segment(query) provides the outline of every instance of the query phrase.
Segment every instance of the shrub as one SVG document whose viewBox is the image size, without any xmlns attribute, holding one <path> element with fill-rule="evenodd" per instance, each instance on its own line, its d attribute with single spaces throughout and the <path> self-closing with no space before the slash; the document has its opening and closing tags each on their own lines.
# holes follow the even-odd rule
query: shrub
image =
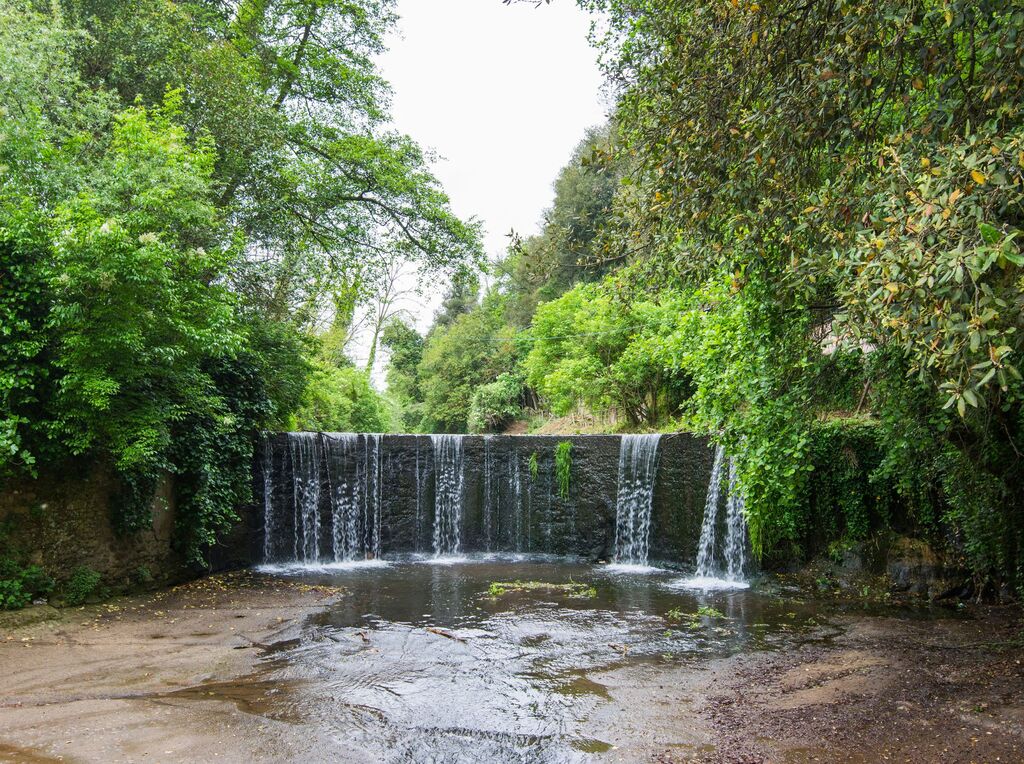
<svg viewBox="0 0 1024 764">
<path fill-rule="evenodd" d="M 81 604 L 97 591 L 101 580 L 101 574 L 85 566 L 75 569 L 63 589 L 64 599 L 67 604 L 73 606 Z"/>
<path fill-rule="evenodd" d="M 9 558 L 0 558 L 0 610 L 10 610 L 22 608 L 27 605 L 37 596 L 48 594 L 53 588 L 54 582 L 39 565 L 32 565 L 22 567 Z"/>
<path fill-rule="evenodd" d="M 523 381 L 517 374 L 503 373 L 493 382 L 479 386 L 474 390 L 470 404 L 468 424 L 471 432 L 491 432 L 499 430 L 509 422 L 522 414 L 522 403 L 524 388 Z"/>
</svg>

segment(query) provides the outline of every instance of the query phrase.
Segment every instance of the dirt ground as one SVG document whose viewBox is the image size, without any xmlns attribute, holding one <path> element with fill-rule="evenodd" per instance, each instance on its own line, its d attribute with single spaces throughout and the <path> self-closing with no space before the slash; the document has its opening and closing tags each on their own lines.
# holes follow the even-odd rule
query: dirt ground
<svg viewBox="0 0 1024 764">
<path fill-rule="evenodd" d="M 258 681 L 266 656 L 293 645 L 305 618 L 340 595 L 337 590 L 282 581 L 244 572 L 211 577 L 155 594 L 118 599 L 108 604 L 61 610 L 44 607 L 0 616 L 0 761 L 32 763 L 63 761 L 284 761 L 316 744 L 306 728 L 301 730 L 285 719 L 259 713 L 283 688 Z"/>
<path fill-rule="evenodd" d="M 1024 762 L 1024 657 L 1019 609 L 979 612 L 971 619 L 910 620 L 891 618 L 847 618 L 844 632 L 829 644 L 809 644 L 785 652 L 749 654 L 722 661 L 710 668 L 703 685 L 714 688 L 697 707 L 697 714 L 707 725 L 714 745 L 682 753 L 667 749 L 654 758 L 661 763 L 692 762 L 743 764 L 814 762 Z"/>
<path fill-rule="evenodd" d="M 610 749 L 592 752 L 596 761 L 725 764 L 837 762 L 1024 762 L 1024 656 L 1019 609 L 977 611 L 967 618 L 913 619 L 855 615 L 832 619 L 838 635 L 826 640 L 793 641 L 786 649 L 673 666 L 642 666 L 592 674 L 607 700 L 589 722 L 594 737 L 610 742 Z M 232 762 L 337 761 L 337 748 L 315 724 L 304 723 L 300 708 L 283 700 L 303 697 L 303 687 L 269 680 L 279 652 L 294 647 L 306 618 L 344 595 L 340 590 L 268 578 L 251 572 L 212 577 L 164 592 L 75 609 L 36 608 L 0 620 L 0 762 L 227 761 Z"/>
</svg>

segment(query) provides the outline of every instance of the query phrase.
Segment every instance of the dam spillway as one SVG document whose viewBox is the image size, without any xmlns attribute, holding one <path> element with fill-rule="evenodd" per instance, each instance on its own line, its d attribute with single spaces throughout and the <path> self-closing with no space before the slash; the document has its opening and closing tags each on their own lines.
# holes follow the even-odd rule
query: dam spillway
<svg viewBox="0 0 1024 764">
<path fill-rule="evenodd" d="M 392 554 L 417 553 L 439 557 L 478 552 L 539 553 L 612 561 L 626 550 L 638 550 L 651 562 L 692 566 L 696 559 L 715 452 L 706 439 L 687 434 L 657 436 L 393 435 L 309 432 L 269 434 L 259 448 L 254 479 L 257 499 L 247 519 L 253 562 L 323 564 L 375 559 Z M 568 490 L 559 485 L 555 448 L 571 442 Z M 640 502 L 623 500 L 625 495 L 642 497 Z"/>
</svg>

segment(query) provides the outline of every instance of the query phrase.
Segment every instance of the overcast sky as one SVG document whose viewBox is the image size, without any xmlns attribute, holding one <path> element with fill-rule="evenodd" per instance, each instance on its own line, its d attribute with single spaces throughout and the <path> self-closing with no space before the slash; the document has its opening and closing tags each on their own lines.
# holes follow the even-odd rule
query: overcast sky
<svg viewBox="0 0 1024 764">
<path fill-rule="evenodd" d="M 487 255 L 492 258 L 504 252 L 510 229 L 526 235 L 534 231 L 544 209 L 553 201 L 552 183 L 588 127 L 603 122 L 605 111 L 595 53 L 588 43 L 589 18 L 569 0 L 538 8 L 531 5 L 506 6 L 499 0 L 398 0 L 399 31 L 390 41 L 389 52 L 379 60 L 382 72 L 394 89 L 393 110 L 395 126 L 440 156 L 434 170 L 451 197 L 455 212 L 465 218 L 476 216 L 485 223 Z"/>
</svg>

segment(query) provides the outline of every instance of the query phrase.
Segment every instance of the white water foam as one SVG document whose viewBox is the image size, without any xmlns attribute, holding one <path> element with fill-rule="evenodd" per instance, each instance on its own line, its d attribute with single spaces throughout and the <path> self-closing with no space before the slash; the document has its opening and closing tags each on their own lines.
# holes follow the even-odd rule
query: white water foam
<svg viewBox="0 0 1024 764">
<path fill-rule="evenodd" d="M 722 578 L 702 576 L 697 576 L 689 578 L 678 579 L 664 584 L 665 588 L 706 591 L 720 591 L 749 589 L 750 585 L 747 581 L 730 580 Z"/>
<path fill-rule="evenodd" d="M 357 560 L 317 563 L 292 562 L 288 563 L 272 563 L 255 566 L 254 570 L 261 573 L 280 575 L 291 575 L 313 573 L 328 573 L 343 572 L 385 568 L 391 565 L 389 561 L 378 559 L 368 559 L 364 560 Z"/>
<path fill-rule="evenodd" d="M 623 574 L 646 575 L 666 572 L 664 569 L 652 566 L 640 564 L 620 563 L 611 563 L 606 565 L 600 565 L 595 569 L 613 574 Z"/>
</svg>

